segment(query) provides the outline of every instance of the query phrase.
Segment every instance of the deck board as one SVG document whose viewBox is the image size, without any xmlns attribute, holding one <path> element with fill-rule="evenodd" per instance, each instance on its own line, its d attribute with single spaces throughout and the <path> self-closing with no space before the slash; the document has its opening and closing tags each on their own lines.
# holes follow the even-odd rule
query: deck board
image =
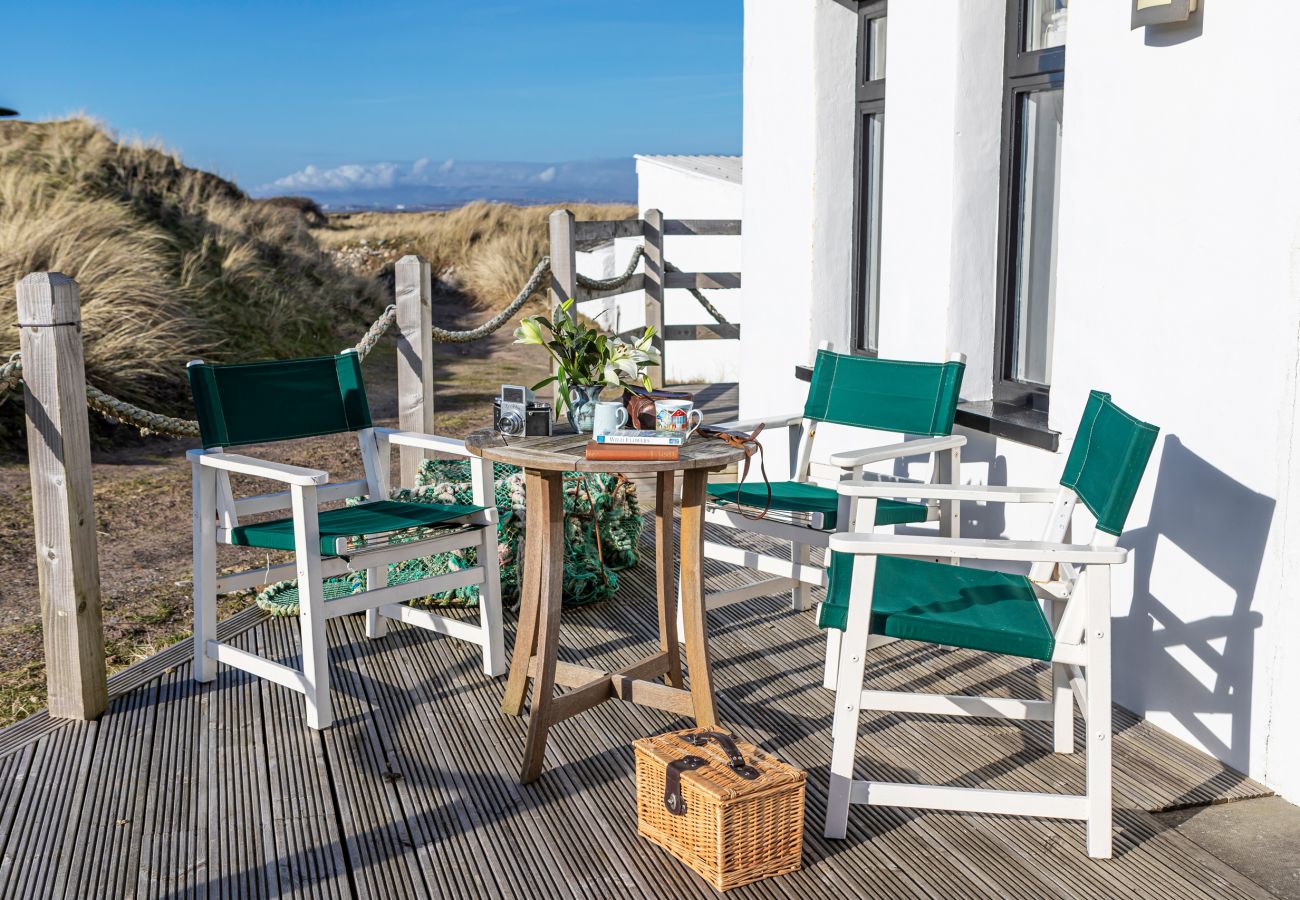
<svg viewBox="0 0 1300 900">
<path fill-rule="evenodd" d="M 483 675 L 475 648 L 395 623 L 381 640 L 369 640 L 356 617 L 330 622 L 335 726 L 322 734 L 306 729 L 300 696 L 224 666 L 211 686 L 193 684 L 182 646 L 119 676 L 109 711 L 97 724 L 34 720 L 0 736 L 0 897 L 150 897 L 465 898 L 709 897 L 715 894 L 700 878 L 636 835 L 633 738 L 689 724 L 665 711 L 607 703 L 553 728 L 543 777 L 525 788 L 515 782 L 526 722 L 498 712 L 503 681 Z M 851 809 L 848 841 L 826 842 L 820 835 L 826 795 L 833 696 L 819 687 L 824 640 L 810 613 L 791 613 L 784 594 L 709 614 L 721 720 L 741 736 L 810 771 L 803 871 L 729 892 L 729 897 L 781 900 L 832 895 L 910 898 L 1169 897 L 1266 897 L 1262 890 L 1157 820 L 1150 811 L 1267 794 L 1264 788 L 1117 707 L 1115 746 L 1116 860 L 1096 863 L 1085 856 L 1082 823 L 872 807 Z M 878 713 L 864 716 L 860 768 L 880 777 L 1035 790 L 1081 790 L 1083 757 L 1054 755 L 1049 725 Z M 866 679 L 870 687 L 1045 696 L 1048 671 L 981 654 L 899 642 L 872 654 Z M 624 574 L 615 601 L 564 613 L 560 657 L 614 669 L 635 659 L 652 640 L 656 621 L 648 528 L 644 562 Z M 235 644 L 289 663 L 299 656 L 296 620 L 244 615 Z M 710 590 L 742 585 L 749 575 L 711 563 L 705 569 Z"/>
</svg>

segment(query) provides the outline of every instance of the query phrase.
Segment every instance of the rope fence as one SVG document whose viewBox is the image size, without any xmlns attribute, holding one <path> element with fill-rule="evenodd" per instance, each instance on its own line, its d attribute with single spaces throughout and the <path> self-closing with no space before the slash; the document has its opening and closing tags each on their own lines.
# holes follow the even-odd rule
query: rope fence
<svg viewBox="0 0 1300 900">
<path fill-rule="evenodd" d="M 87 406 L 113 422 L 131 425 L 144 435 L 157 434 L 184 437 L 199 436 L 198 421 L 170 416 L 145 409 L 86 384 Z M 457 331 L 431 326 L 433 339 L 444 343 L 467 343 L 485 338 L 506 324 L 541 287 L 550 271 L 550 256 L 544 256 L 537 264 L 527 281 L 513 300 L 498 313 L 475 328 Z M 389 304 L 352 349 L 364 360 L 396 323 L 397 307 Z M 612 290 L 629 282 L 644 257 L 644 245 L 636 245 L 625 271 L 609 278 L 599 279 L 577 274 L 577 283 L 584 288 L 595 291 Z M 10 392 L 16 392 L 23 381 L 21 355 L 15 352 L 0 367 L 0 405 L 6 401 Z M 688 291 L 719 324 L 730 324 L 697 288 Z M 673 272 L 682 271 L 666 261 L 665 270 Z"/>
</svg>

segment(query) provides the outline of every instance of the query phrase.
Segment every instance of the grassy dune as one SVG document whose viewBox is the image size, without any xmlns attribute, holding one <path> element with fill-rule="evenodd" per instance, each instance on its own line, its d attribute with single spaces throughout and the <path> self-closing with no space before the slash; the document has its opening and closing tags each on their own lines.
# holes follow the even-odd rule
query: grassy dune
<svg viewBox="0 0 1300 900">
<path fill-rule="evenodd" d="M 360 271 L 377 271 L 403 254 L 416 253 L 428 259 L 444 285 L 463 292 L 479 306 L 496 310 L 514 298 L 540 258 L 548 253 L 547 217 L 558 205 L 522 207 L 498 203 L 474 202 L 453 210 L 421 213 L 361 213 L 332 215 L 327 227 L 312 230 L 322 247 L 344 254 Z M 627 205 L 566 204 L 579 221 L 635 217 L 636 208 Z"/>
<path fill-rule="evenodd" d="M 163 411 L 185 413 L 184 362 L 196 357 L 226 360 L 322 352 L 338 349 L 343 333 L 350 335 L 381 308 L 386 298 L 374 280 L 354 274 L 320 249 L 300 211 L 250 199 L 232 182 L 182 165 L 177 158 L 153 146 L 120 142 L 88 119 L 44 123 L 0 122 L 0 284 L 11 299 L 15 282 L 30 271 L 55 270 L 74 277 L 81 285 L 88 380 L 103 389 Z M 18 348 L 13 299 L 0 304 L 0 355 Z"/>
</svg>

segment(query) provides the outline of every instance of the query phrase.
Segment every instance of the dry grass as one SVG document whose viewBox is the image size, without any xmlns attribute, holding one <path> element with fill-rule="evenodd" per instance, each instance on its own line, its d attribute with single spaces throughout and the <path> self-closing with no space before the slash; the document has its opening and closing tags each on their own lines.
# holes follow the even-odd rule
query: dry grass
<svg viewBox="0 0 1300 900">
<path fill-rule="evenodd" d="M 318 246 L 300 209 L 252 201 L 229 181 L 182 165 L 176 157 L 152 146 L 122 143 L 88 119 L 44 123 L 0 122 L 0 291 L 12 298 L 15 282 L 31 271 L 59 271 L 76 279 L 81 286 L 88 380 L 105 390 L 164 411 L 188 413 L 183 364 L 191 358 L 242 359 L 335 351 L 383 306 L 380 286 L 343 268 Z M 0 355 L 16 350 L 15 305 L 0 303 Z"/>
<path fill-rule="evenodd" d="M 560 206 L 516 206 L 498 203 L 475 202 L 450 211 L 417 213 L 357 213 L 331 216 L 329 227 L 312 231 L 323 248 L 342 250 L 365 242 L 373 246 L 381 243 L 387 252 L 368 257 L 375 269 L 405 253 L 417 253 L 429 259 L 442 281 L 463 291 L 482 308 L 495 309 L 512 300 L 540 258 L 548 253 L 547 217 Z M 618 204 L 570 204 L 565 207 L 571 209 L 579 221 L 630 218 L 636 215 L 635 207 Z"/>
</svg>

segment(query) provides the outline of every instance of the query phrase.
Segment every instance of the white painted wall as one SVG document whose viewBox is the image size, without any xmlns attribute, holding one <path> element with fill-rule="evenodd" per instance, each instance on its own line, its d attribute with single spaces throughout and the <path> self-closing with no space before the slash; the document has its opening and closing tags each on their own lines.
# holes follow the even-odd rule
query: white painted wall
<svg viewBox="0 0 1300 900">
<path fill-rule="evenodd" d="M 1051 423 L 1065 438 L 1057 455 L 972 434 L 963 469 L 967 481 L 1030 484 L 1056 481 L 1089 387 L 1108 389 L 1125 408 L 1163 428 L 1124 540 L 1133 560 L 1117 573 L 1114 591 L 1117 701 L 1295 799 L 1300 799 L 1300 720 L 1285 693 L 1300 680 L 1300 610 L 1292 595 L 1300 579 L 1300 489 L 1296 405 L 1300 350 L 1300 57 L 1290 45 L 1300 26 L 1300 6 L 1252 0 L 1205 0 L 1201 20 L 1183 30 L 1131 31 L 1126 0 L 1070 4 Z M 991 393 L 1003 37 L 1003 0 L 911 0 L 891 7 L 887 81 L 881 329 L 883 355 L 937 360 L 949 349 L 969 354 L 964 397 L 986 399 Z M 819 339 L 848 340 L 847 228 L 834 196 L 851 197 L 843 92 L 854 76 L 842 37 L 853 30 L 853 15 L 829 0 L 795 4 L 748 0 L 745 29 L 745 274 L 749 297 L 740 400 L 744 416 L 799 408 L 806 389 L 790 375 Z M 1041 511 L 966 510 L 967 533 L 1037 536 Z M 850 445 L 843 431 L 822 430 L 817 457 Z M 784 457 L 784 441 L 773 435 L 771 458 Z"/>
</svg>

